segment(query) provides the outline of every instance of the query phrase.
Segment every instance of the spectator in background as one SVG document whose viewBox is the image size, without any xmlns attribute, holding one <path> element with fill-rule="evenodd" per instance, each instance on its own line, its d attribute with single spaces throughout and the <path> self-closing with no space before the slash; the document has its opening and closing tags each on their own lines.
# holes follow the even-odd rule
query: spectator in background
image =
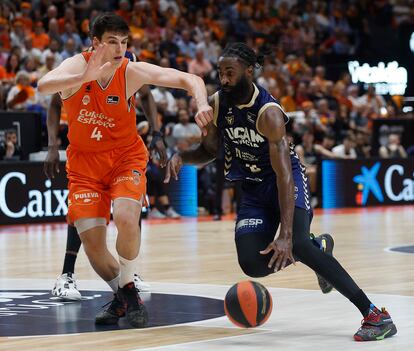
<svg viewBox="0 0 414 351">
<path fill-rule="evenodd" d="M 212 39 L 212 34 L 210 30 L 205 30 L 203 33 L 203 38 L 199 44 L 197 46 L 198 49 L 202 49 L 204 53 L 204 57 L 210 62 L 214 65 L 216 65 L 221 50 L 220 47 L 216 41 Z"/>
<path fill-rule="evenodd" d="M 9 31 L 9 26 L 8 22 L 5 18 L 1 17 L 0 18 L 0 52 L 7 52 L 10 50 L 11 46 L 11 41 Z"/>
<path fill-rule="evenodd" d="M 195 58 L 190 61 L 188 68 L 188 72 L 196 75 L 200 77 L 206 82 L 210 81 L 210 75 L 213 70 L 213 68 L 211 64 L 208 60 L 204 58 L 204 52 L 203 48 L 199 47 L 196 50 Z"/>
<path fill-rule="evenodd" d="M 398 134 L 392 133 L 388 136 L 388 141 L 387 145 L 384 146 L 384 145 L 380 147 L 379 152 L 379 156 L 382 158 L 407 158 L 407 153 L 404 148 L 401 144 L 400 137 Z"/>
<path fill-rule="evenodd" d="M 363 159 L 368 158 L 370 157 L 371 147 L 370 147 L 368 142 L 367 141 L 367 136 L 365 133 L 358 131 L 357 133 L 356 131 L 355 142 L 355 151 L 358 159 Z"/>
<path fill-rule="evenodd" d="M 16 54 L 10 54 L 7 60 L 4 69 L 1 65 L 0 68 L 0 80 L 3 84 L 8 85 L 13 84 L 15 79 L 16 75 L 20 68 L 20 57 Z"/>
<path fill-rule="evenodd" d="M 55 56 L 52 52 L 50 52 L 46 55 L 45 60 L 45 64 L 38 69 L 39 75 L 39 79 L 52 70 L 56 67 Z"/>
<path fill-rule="evenodd" d="M 44 29 L 43 24 L 41 21 L 37 21 L 39 22 L 36 22 L 34 27 L 34 31 L 31 35 L 32 39 L 32 43 L 33 47 L 42 51 L 49 45 L 50 39 L 48 35 L 49 34 L 46 34 Z"/>
<path fill-rule="evenodd" d="M 34 60 L 40 61 L 42 56 L 41 50 L 37 48 L 33 47 L 33 39 L 31 35 L 27 36 L 26 37 L 24 41 L 24 48 L 22 48 L 22 59 L 31 58 L 36 59 Z"/>
<path fill-rule="evenodd" d="M 176 150 L 183 151 L 193 149 L 200 143 L 201 139 L 201 131 L 199 127 L 194 123 L 190 123 L 190 119 L 189 115 L 188 110 L 182 109 L 178 111 L 178 118 L 179 122 L 173 128 L 172 135 L 176 142 Z"/>
<path fill-rule="evenodd" d="M 55 66 L 58 66 L 63 61 L 62 56 L 59 51 L 59 43 L 56 39 L 52 38 L 47 49 L 43 51 L 42 56 L 42 63 L 46 63 L 46 59 L 49 55 L 53 55 L 55 59 Z"/>
<path fill-rule="evenodd" d="M 34 89 L 30 85 L 30 76 L 27 72 L 23 71 L 19 71 L 16 76 L 16 83 L 10 90 L 7 96 L 6 102 L 8 109 L 13 110 L 21 110 L 28 109 L 30 105 L 36 104 L 36 93 Z"/>
<path fill-rule="evenodd" d="M 11 160 L 20 160 L 22 157 L 22 151 L 17 141 L 17 134 L 15 130 L 8 130 L 5 134 L 5 140 L 4 142 L 0 142 L 0 160 L 10 161 Z"/>
<path fill-rule="evenodd" d="M 61 36 L 61 40 L 65 43 L 70 39 L 74 39 L 73 40 L 75 44 L 75 49 L 77 52 L 81 51 L 83 46 L 82 41 L 78 33 L 76 33 L 76 27 L 74 27 L 72 23 L 68 22 L 65 23 L 65 28 L 64 32 Z"/>
<path fill-rule="evenodd" d="M 293 112 L 297 110 L 296 103 L 294 97 L 295 92 L 293 87 L 292 85 L 288 85 L 286 88 L 286 93 L 280 100 L 280 102 L 285 112 Z"/>
<path fill-rule="evenodd" d="M 50 39 L 51 43 L 53 41 L 57 41 L 58 43 L 58 50 L 60 50 L 63 46 L 64 45 L 59 29 L 59 24 L 57 19 L 53 18 L 54 19 L 51 19 L 48 25 L 48 35 Z"/>
<path fill-rule="evenodd" d="M 354 133 L 349 132 L 344 138 L 342 142 L 342 144 L 335 146 L 332 150 L 332 152 L 336 157 L 341 158 L 357 159 L 357 154 L 355 148 L 355 138 L 353 134 Z"/>
<path fill-rule="evenodd" d="M 359 102 L 363 107 L 363 115 L 369 119 L 381 117 L 382 109 L 386 110 L 386 104 L 384 99 L 381 95 L 377 95 L 375 89 L 374 85 L 369 85 L 366 93 L 359 98 Z"/>
<path fill-rule="evenodd" d="M 181 34 L 181 38 L 177 43 L 178 46 L 180 50 L 180 54 L 187 58 L 192 59 L 195 57 L 196 49 L 196 45 L 192 40 L 190 31 L 185 29 L 186 30 L 183 30 Z"/>
<path fill-rule="evenodd" d="M 158 109 L 159 109 L 165 113 L 165 114 L 170 116 L 173 115 L 175 116 L 177 112 L 177 106 L 176 101 L 174 97 L 171 92 L 167 88 L 163 87 L 157 87 L 153 89 L 152 88 L 151 92 L 153 96 Z"/>
<path fill-rule="evenodd" d="M 16 18 L 13 23 L 13 27 L 10 33 L 11 46 L 23 47 L 24 45 L 24 40 L 26 36 L 26 35 L 23 22 L 20 18 Z"/>
<path fill-rule="evenodd" d="M 65 43 L 64 49 L 61 54 L 63 60 L 64 60 L 75 55 L 77 52 L 76 48 L 76 44 L 73 38 L 68 38 L 68 39 Z"/>
</svg>

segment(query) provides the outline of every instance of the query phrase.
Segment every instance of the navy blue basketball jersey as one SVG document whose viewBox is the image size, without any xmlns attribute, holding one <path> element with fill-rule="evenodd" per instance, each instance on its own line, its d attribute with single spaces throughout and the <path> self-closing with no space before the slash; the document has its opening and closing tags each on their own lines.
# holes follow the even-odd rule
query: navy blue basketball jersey
<svg viewBox="0 0 414 351">
<path fill-rule="evenodd" d="M 227 179 L 232 181 L 239 180 L 248 180 L 261 181 L 268 176 L 275 173 L 270 162 L 268 141 L 258 129 L 258 123 L 259 119 L 266 109 L 270 107 L 277 107 L 283 110 L 275 98 L 271 95 L 262 87 L 254 85 L 254 93 L 250 102 L 246 104 L 242 105 L 227 104 L 221 91 L 216 92 L 213 96 L 214 98 L 214 122 L 222 136 L 225 154 L 225 175 Z M 289 118 L 284 114 L 286 123 Z"/>
</svg>

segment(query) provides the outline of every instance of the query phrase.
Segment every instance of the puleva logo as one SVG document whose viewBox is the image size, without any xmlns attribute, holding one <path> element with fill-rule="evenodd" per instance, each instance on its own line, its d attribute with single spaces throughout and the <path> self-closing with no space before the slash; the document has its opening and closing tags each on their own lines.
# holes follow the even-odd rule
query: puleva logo
<svg viewBox="0 0 414 351">
<path fill-rule="evenodd" d="M 384 198 L 379 184 L 376 178 L 381 165 L 378 161 L 370 170 L 366 166 L 361 167 L 361 173 L 353 178 L 353 181 L 358 184 L 358 190 L 362 191 L 362 199 L 361 196 L 361 192 L 358 192 L 357 197 L 357 203 L 361 205 L 366 205 L 370 191 L 379 202 L 384 202 Z"/>
</svg>

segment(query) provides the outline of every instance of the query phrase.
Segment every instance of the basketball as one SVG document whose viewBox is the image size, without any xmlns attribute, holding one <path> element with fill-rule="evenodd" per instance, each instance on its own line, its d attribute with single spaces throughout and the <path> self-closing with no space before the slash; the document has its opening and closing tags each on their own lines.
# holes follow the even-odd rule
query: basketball
<svg viewBox="0 0 414 351">
<path fill-rule="evenodd" d="M 266 288 L 260 283 L 252 281 L 242 281 L 232 286 L 228 291 L 225 297 L 224 304 L 224 309 L 227 316 L 231 322 L 237 326 L 244 328 L 249 328 L 256 327 L 265 323 L 271 314 L 273 305 L 271 296 Z"/>
</svg>

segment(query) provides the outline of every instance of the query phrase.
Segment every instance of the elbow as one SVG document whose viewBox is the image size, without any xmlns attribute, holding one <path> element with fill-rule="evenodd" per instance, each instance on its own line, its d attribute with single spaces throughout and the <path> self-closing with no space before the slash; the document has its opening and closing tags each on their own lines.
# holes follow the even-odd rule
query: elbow
<svg viewBox="0 0 414 351">
<path fill-rule="evenodd" d="M 47 91 L 47 83 L 46 85 L 43 78 L 41 78 L 38 82 L 37 89 L 40 94 L 45 94 L 49 93 Z"/>
</svg>

